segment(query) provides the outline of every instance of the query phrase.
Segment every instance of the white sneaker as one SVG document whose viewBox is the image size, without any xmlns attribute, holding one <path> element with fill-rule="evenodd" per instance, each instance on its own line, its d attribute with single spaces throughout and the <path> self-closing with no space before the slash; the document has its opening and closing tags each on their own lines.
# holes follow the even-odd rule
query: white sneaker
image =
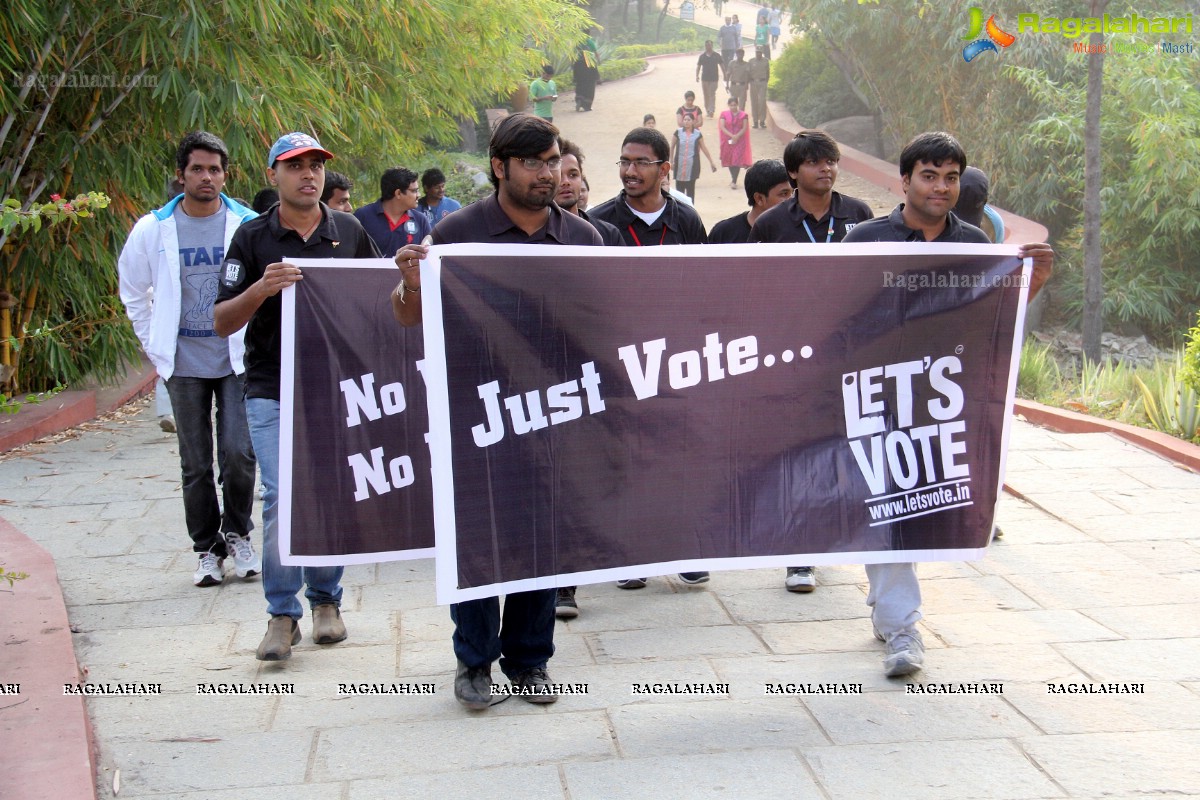
<svg viewBox="0 0 1200 800">
<path fill-rule="evenodd" d="M 223 580 L 223 560 L 210 551 L 199 555 L 198 565 L 193 577 L 194 585 L 198 587 L 206 587 L 221 584 Z"/>
<path fill-rule="evenodd" d="M 876 630 L 875 637 L 885 642 L 887 653 L 884 660 L 885 675 L 889 677 L 900 677 L 919 671 L 923 665 L 924 646 L 920 631 L 911 627 L 885 635 Z"/>
<path fill-rule="evenodd" d="M 261 557 L 254 549 L 249 535 L 240 535 L 228 532 L 225 536 L 227 547 L 232 553 L 235 573 L 239 578 L 251 577 L 260 573 L 262 569 Z"/>
<path fill-rule="evenodd" d="M 786 572 L 785 587 L 789 592 L 804 593 L 808 593 L 814 591 L 816 585 L 814 568 L 810 567 L 789 567 Z"/>
</svg>

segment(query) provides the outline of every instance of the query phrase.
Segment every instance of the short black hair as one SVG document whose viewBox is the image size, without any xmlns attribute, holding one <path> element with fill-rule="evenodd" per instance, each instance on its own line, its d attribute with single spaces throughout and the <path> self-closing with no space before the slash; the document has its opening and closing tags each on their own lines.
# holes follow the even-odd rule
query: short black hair
<svg viewBox="0 0 1200 800">
<path fill-rule="evenodd" d="M 643 120 L 644 125 L 650 121 L 656 122 L 656 119 L 654 115 L 649 113 L 644 115 Z"/>
<path fill-rule="evenodd" d="M 228 171 L 228 151 L 224 142 L 213 134 L 203 131 L 194 131 L 184 136 L 178 147 L 176 155 L 176 167 L 181 172 L 186 170 L 192 151 L 199 149 L 220 155 L 222 170 Z"/>
<path fill-rule="evenodd" d="M 684 98 L 686 99 L 690 97 L 691 99 L 695 99 L 696 96 L 694 91 L 690 90 L 686 90 L 684 94 Z"/>
<path fill-rule="evenodd" d="M 921 133 L 913 138 L 902 150 L 900 158 L 900 176 L 910 177 L 916 164 L 922 161 L 940 166 L 945 162 L 953 162 L 958 164 L 962 173 L 968 166 L 964 149 L 952 134 L 942 131 Z"/>
<path fill-rule="evenodd" d="M 537 156 L 558 142 L 559 130 L 551 122 L 531 114 L 522 112 L 505 117 L 498 122 L 493 131 L 489 144 L 489 157 L 505 162 L 510 158 L 524 158 Z M 493 170 L 489 169 L 489 177 L 494 187 L 499 187 L 499 179 Z"/>
<path fill-rule="evenodd" d="M 426 170 L 421 177 L 421 183 L 423 188 L 427 190 L 431 187 L 446 183 L 446 177 L 442 171 L 437 167 L 433 167 Z"/>
<path fill-rule="evenodd" d="M 549 64 L 544 64 L 542 67 L 542 74 L 552 75 L 551 76 L 555 74 L 555 70 L 553 66 Z"/>
<path fill-rule="evenodd" d="M 560 153 L 563 158 L 570 155 L 575 157 L 579 163 L 581 170 L 584 160 L 584 156 L 580 148 L 575 143 L 560 136 L 559 141 Z"/>
<path fill-rule="evenodd" d="M 265 214 L 279 199 L 278 190 L 268 187 L 260 190 L 254 197 L 251 204 L 251 208 L 258 214 Z"/>
<path fill-rule="evenodd" d="M 184 192 L 184 187 L 182 183 L 176 175 L 170 175 L 167 179 L 165 186 L 166 193 L 168 202 Z"/>
<path fill-rule="evenodd" d="M 622 148 L 627 144 L 641 144 L 651 147 L 657 160 L 666 161 L 670 159 L 670 145 L 664 134 L 656 129 L 645 127 L 639 127 L 633 129 L 627 134 L 622 142 Z"/>
<path fill-rule="evenodd" d="M 334 191 L 340 189 L 349 193 L 353 188 L 353 183 L 345 174 L 330 170 L 326 170 L 324 188 L 321 197 L 321 202 L 327 203 L 332 196 Z"/>
<path fill-rule="evenodd" d="M 746 171 L 744 179 L 744 186 L 749 206 L 754 206 L 754 194 L 768 195 L 771 189 L 781 183 L 789 182 L 788 172 L 783 163 L 777 159 L 763 159 L 756 162 Z"/>
<path fill-rule="evenodd" d="M 380 184 L 381 202 L 391 199 L 397 190 L 404 192 L 419 179 L 415 171 L 402 167 L 397 167 L 386 170 L 381 177 Z"/>
<path fill-rule="evenodd" d="M 785 148 L 783 156 L 784 165 L 789 173 L 797 172 L 802 164 L 809 159 L 821 160 L 826 159 L 840 160 L 841 156 L 839 147 L 834 139 L 822 130 L 809 130 L 799 132 Z M 796 182 L 790 179 L 794 187 Z"/>
</svg>

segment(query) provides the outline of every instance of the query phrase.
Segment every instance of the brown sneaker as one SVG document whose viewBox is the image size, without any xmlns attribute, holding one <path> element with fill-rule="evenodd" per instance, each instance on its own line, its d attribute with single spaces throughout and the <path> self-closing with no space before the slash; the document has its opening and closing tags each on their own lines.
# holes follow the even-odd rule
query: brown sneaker
<svg viewBox="0 0 1200 800">
<path fill-rule="evenodd" d="M 291 647 L 301 641 L 301 635 L 297 621 L 290 616 L 282 615 L 274 615 L 269 622 L 267 632 L 259 646 L 256 652 L 256 659 L 266 661 L 280 661 L 289 659 L 291 655 Z"/>
<path fill-rule="evenodd" d="M 344 623 L 341 618 L 339 606 L 330 603 L 318 605 L 312 608 L 313 624 L 313 641 L 317 644 L 329 644 L 338 642 L 347 638 L 347 631 Z"/>
</svg>

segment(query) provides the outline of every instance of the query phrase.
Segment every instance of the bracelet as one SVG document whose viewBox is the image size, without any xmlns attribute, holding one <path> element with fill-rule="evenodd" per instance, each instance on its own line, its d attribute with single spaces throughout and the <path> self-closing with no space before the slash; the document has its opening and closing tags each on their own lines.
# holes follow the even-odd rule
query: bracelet
<svg viewBox="0 0 1200 800">
<path fill-rule="evenodd" d="M 405 295 L 408 293 L 420 293 L 420 287 L 408 287 L 403 277 L 398 286 L 393 290 L 393 294 L 398 298 L 401 304 L 404 304 L 405 300 Z"/>
</svg>

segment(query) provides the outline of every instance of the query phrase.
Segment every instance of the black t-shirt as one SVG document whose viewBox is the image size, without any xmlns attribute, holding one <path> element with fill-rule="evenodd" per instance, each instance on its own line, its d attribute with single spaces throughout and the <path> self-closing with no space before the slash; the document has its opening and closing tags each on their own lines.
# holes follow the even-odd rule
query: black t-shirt
<svg viewBox="0 0 1200 800">
<path fill-rule="evenodd" d="M 745 243 L 750 241 L 751 226 L 748 220 L 749 211 L 716 223 L 708 235 L 708 244 L 737 243 Z"/>
<path fill-rule="evenodd" d="M 724 61 L 719 53 L 714 51 L 713 53 L 704 52 L 699 56 L 697 64 L 700 69 L 701 81 L 706 82 L 716 82 L 719 78 L 719 70 L 723 70 L 724 66 Z"/>
<path fill-rule="evenodd" d="M 627 246 L 649 246 L 679 244 L 705 244 L 708 238 L 702 220 L 694 208 L 681 203 L 664 192 L 666 206 L 653 226 L 649 226 L 631 210 L 627 203 L 624 190 L 617 196 L 589 210 L 589 216 L 594 219 L 600 219 L 614 225 L 620 232 Z"/>
<path fill-rule="evenodd" d="M 904 223 L 902 214 L 905 203 L 901 203 L 886 217 L 880 217 L 856 226 L 843 240 L 848 243 L 859 242 L 926 242 L 924 233 L 907 227 Z M 992 243 L 991 239 L 980 229 L 962 221 L 951 211 L 947 219 L 947 225 L 939 236 L 932 241 L 946 243 L 976 243 L 987 244 Z"/>
<path fill-rule="evenodd" d="M 353 215 L 322 206 L 323 219 L 306 243 L 295 231 L 280 224 L 277 203 L 265 214 L 243 223 L 234 234 L 222 266 L 217 303 L 236 298 L 262 277 L 268 265 L 294 258 L 376 258 L 381 257 L 373 242 Z M 277 294 L 263 301 L 249 322 L 245 339 L 246 397 L 280 400 L 280 379 L 281 295 Z"/>
<path fill-rule="evenodd" d="M 495 193 L 443 218 L 434 228 L 432 236 L 433 244 L 486 243 L 519 243 L 603 246 L 603 240 L 593 225 L 553 204 L 549 205 L 550 215 L 547 224 L 530 236 L 510 219 L 499 204 Z"/>
<path fill-rule="evenodd" d="M 758 217 L 750 234 L 749 241 L 767 243 L 815 243 L 840 242 L 858 225 L 874 217 L 872 210 L 865 202 L 833 191 L 829 211 L 825 216 L 818 220 L 802 208 L 796 196 L 768 210 Z M 832 234 L 829 227 L 832 221 L 833 225 Z"/>
<path fill-rule="evenodd" d="M 605 246 L 624 246 L 625 242 L 619 230 L 611 224 L 602 220 L 591 217 L 585 211 L 580 211 L 578 216 L 593 225 L 600 234 Z"/>
</svg>

